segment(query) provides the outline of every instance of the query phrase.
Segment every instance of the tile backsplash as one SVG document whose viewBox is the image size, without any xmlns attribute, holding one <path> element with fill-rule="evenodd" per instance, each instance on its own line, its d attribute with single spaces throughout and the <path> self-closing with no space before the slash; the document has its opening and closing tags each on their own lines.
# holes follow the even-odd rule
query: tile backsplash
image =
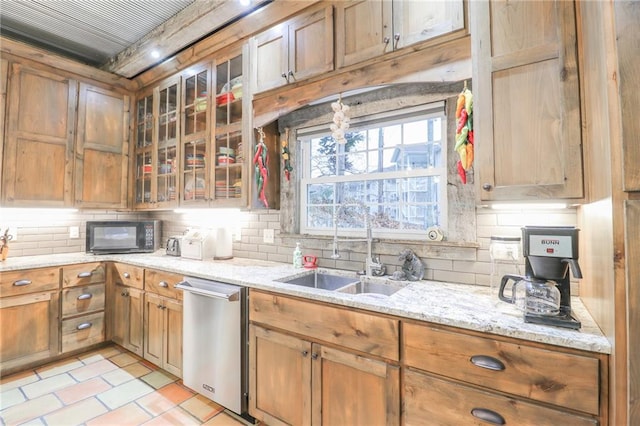
<svg viewBox="0 0 640 426">
<path fill-rule="evenodd" d="M 365 243 L 341 244 L 341 259 L 331 260 L 332 239 L 319 237 L 307 238 L 297 235 L 280 234 L 280 212 L 276 210 L 259 211 L 215 210 L 204 210 L 191 213 L 159 212 L 130 213 L 98 210 L 58 213 L 19 209 L 1 209 L 0 214 L 0 228 L 10 227 L 17 230 L 17 240 L 10 243 L 9 257 L 76 252 L 85 251 L 85 225 L 87 220 L 115 220 L 162 219 L 162 242 L 172 235 L 182 235 L 189 227 L 204 228 L 228 227 L 234 235 L 233 249 L 235 257 L 240 257 L 290 263 L 295 242 L 300 241 L 304 254 L 317 256 L 321 267 L 337 268 L 357 271 L 363 269 L 366 250 Z M 563 226 L 578 226 L 576 211 L 572 209 L 526 213 L 519 211 L 501 211 L 479 208 L 476 213 L 476 244 L 449 244 L 384 241 L 374 243 L 373 250 L 387 266 L 388 274 L 401 268 L 401 263 L 397 258 L 398 252 L 408 247 L 413 249 L 426 265 L 425 279 L 480 285 L 489 285 L 491 267 L 489 253 L 489 240 L 492 235 L 509 236 L 521 236 L 521 226 L 528 225 Z M 274 229 L 275 238 L 273 243 L 264 242 L 264 229 Z M 79 227 L 79 238 L 70 238 L 70 227 Z"/>
</svg>

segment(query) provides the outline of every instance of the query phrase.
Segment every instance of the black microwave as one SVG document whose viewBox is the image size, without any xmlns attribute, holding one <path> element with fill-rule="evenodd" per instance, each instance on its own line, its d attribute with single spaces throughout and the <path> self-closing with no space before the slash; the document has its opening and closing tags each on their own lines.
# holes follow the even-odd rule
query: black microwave
<svg viewBox="0 0 640 426">
<path fill-rule="evenodd" d="M 148 221 L 143 220 L 141 221 L 87 221 L 86 226 L 86 252 L 97 254 L 130 253 L 143 253 L 154 252 L 160 248 L 160 241 L 161 221 L 153 220 Z"/>
</svg>

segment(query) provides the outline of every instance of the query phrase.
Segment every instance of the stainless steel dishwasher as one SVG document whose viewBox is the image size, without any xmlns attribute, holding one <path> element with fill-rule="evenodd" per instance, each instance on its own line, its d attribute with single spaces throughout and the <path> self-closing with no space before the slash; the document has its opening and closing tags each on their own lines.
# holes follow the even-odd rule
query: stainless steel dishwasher
<svg viewBox="0 0 640 426">
<path fill-rule="evenodd" d="M 243 287 L 191 277 L 185 277 L 176 287 L 184 291 L 183 314 L 183 381 L 186 386 L 247 419 L 252 419 L 247 413 L 248 391 L 248 342 L 247 289 Z"/>
</svg>

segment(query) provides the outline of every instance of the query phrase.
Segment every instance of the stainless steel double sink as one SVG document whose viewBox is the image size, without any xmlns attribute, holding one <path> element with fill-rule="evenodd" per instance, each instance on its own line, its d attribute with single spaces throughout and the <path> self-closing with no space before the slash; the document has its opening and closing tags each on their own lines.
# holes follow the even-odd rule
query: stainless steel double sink
<svg viewBox="0 0 640 426">
<path fill-rule="evenodd" d="M 339 292 L 349 294 L 365 294 L 390 296 L 405 287 L 408 283 L 398 282 L 391 283 L 387 282 L 374 282 L 368 279 L 362 280 L 358 278 L 335 274 L 323 271 L 314 270 L 314 271 L 305 275 L 284 278 L 276 281 L 301 286 Z"/>
</svg>

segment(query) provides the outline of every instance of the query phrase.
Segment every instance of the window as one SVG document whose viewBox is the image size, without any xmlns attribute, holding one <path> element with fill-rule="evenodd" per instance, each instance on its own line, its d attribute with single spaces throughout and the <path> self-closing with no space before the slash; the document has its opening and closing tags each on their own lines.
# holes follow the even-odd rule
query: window
<svg viewBox="0 0 640 426">
<path fill-rule="evenodd" d="M 344 144 L 336 144 L 327 125 L 298 130 L 297 136 L 302 146 L 303 174 L 301 181 L 301 233 L 321 235 L 333 233 L 336 219 L 341 235 L 362 235 L 367 219 L 376 236 L 409 239 L 425 239 L 427 227 L 437 225 L 446 230 L 446 120 L 443 102 L 353 119 Z"/>
</svg>

